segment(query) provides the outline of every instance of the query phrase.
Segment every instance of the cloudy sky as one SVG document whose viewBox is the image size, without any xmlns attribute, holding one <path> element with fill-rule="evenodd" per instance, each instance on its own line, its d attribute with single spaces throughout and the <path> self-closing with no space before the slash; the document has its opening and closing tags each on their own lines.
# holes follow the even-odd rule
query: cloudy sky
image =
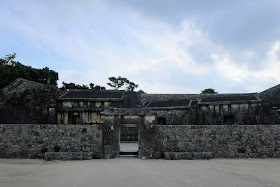
<svg viewBox="0 0 280 187">
<path fill-rule="evenodd" d="M 1 57 L 11 53 L 17 53 L 17 60 L 26 65 L 30 65 L 37 68 L 49 67 L 59 73 L 59 84 L 63 81 L 81 84 L 87 84 L 91 82 L 101 85 L 106 85 L 109 76 L 123 76 L 140 85 L 139 88 L 149 93 L 198 93 L 205 88 L 213 88 L 220 93 L 258 92 L 280 83 L 280 0 L 213 0 L 209 1 L 201 0 L 96 0 L 0 0 L 0 53 Z"/>
</svg>

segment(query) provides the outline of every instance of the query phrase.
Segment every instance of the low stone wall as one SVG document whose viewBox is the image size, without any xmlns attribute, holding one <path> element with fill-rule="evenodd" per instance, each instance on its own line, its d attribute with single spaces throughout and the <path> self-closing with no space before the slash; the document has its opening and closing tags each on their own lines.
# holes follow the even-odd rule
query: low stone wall
<svg viewBox="0 0 280 187">
<path fill-rule="evenodd" d="M 139 157 L 145 156 L 147 158 L 164 158 L 164 152 L 185 152 L 200 153 L 211 152 L 214 158 L 280 158 L 280 125 L 155 125 L 152 118 L 148 122 L 148 119 L 141 118 L 142 123 L 139 127 Z M 41 124 L 0 124 L 0 158 L 44 158 L 45 152 L 84 152 L 88 153 L 92 152 L 92 158 L 113 158 L 118 155 L 119 128 L 116 122 L 114 128 L 108 126 L 107 130 L 104 126 L 94 125 L 63 125 Z"/>
<path fill-rule="evenodd" d="M 210 152 L 164 152 L 164 159 L 169 160 L 185 160 L 202 159 L 211 159 L 213 158 L 213 154 Z"/>
<path fill-rule="evenodd" d="M 45 160 L 89 160 L 93 158 L 93 153 L 91 152 L 46 152 L 45 155 Z"/>
<path fill-rule="evenodd" d="M 45 152 L 92 152 L 94 158 L 102 158 L 103 156 L 102 131 L 101 126 L 95 125 L 64 125 L 42 124 L 0 124 L 0 158 L 44 158 Z"/>
<path fill-rule="evenodd" d="M 280 125 L 238 125 L 234 126 L 226 125 L 204 125 L 206 126 L 198 125 L 157 125 L 153 127 L 152 126 L 154 139 L 147 141 L 144 140 L 146 145 L 140 144 L 140 149 L 144 149 L 145 151 L 143 155 L 149 158 L 164 158 L 164 152 L 212 152 L 214 158 L 273 158 L 271 157 L 280 158 Z"/>
</svg>

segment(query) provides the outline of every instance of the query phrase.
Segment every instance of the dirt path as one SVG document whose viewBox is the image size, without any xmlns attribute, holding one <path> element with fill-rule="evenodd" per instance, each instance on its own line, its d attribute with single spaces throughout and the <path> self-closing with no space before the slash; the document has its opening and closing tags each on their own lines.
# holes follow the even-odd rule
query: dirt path
<svg viewBox="0 0 280 187">
<path fill-rule="evenodd" d="M 149 187 L 166 186 L 190 186 L 197 187 L 201 186 L 214 187 L 238 187 L 243 186 L 249 187 L 280 186 L 280 159 L 224 159 L 202 160 L 182 160 L 178 161 L 156 160 L 124 159 L 118 159 L 79 161 L 50 161 L 18 159 L 0 159 L 0 186 L 3 187 L 43 187 L 56 186 L 60 187 L 83 186 L 93 186 L 100 187 L 107 186 L 118 187 L 134 186 L 132 187 L 143 186 Z"/>
</svg>

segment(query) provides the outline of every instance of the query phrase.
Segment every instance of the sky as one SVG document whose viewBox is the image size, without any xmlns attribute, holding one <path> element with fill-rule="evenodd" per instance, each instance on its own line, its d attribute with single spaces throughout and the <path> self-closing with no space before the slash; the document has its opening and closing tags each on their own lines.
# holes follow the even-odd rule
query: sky
<svg viewBox="0 0 280 187">
<path fill-rule="evenodd" d="M 0 57 L 14 53 L 18 54 L 16 60 L 24 64 L 37 68 L 49 67 L 59 73 L 59 85 L 63 82 L 73 82 L 79 84 L 87 84 L 91 82 L 98 85 L 106 86 L 109 76 L 122 76 L 138 84 L 139 88 L 148 93 L 199 93 L 206 88 L 212 88 L 221 93 L 247 93 L 260 92 L 280 83 L 280 0 L 213 0 L 209 1 L 201 0 L 192 1 L 188 0 L 39 0 L 0 0 Z"/>
</svg>

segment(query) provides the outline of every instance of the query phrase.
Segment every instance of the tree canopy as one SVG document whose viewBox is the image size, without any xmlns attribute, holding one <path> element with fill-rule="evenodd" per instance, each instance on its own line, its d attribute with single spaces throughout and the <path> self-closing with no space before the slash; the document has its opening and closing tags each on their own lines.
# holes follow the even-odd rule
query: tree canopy
<svg viewBox="0 0 280 187">
<path fill-rule="evenodd" d="M 12 54 L 9 54 L 4 57 L 0 58 L 0 88 L 4 87 L 10 84 L 18 78 L 22 78 L 36 82 L 44 84 L 48 83 L 57 87 L 58 74 L 55 70 L 51 70 L 47 67 L 41 69 L 37 69 L 30 66 L 23 65 L 23 64 L 15 60 L 16 56 L 16 52 Z M 110 77 L 108 84 L 112 89 L 117 90 L 123 86 L 126 91 L 134 91 L 139 85 L 127 79 L 127 78 L 119 76 L 120 77 Z M 81 85 L 70 82 L 71 83 L 62 82 L 62 86 L 58 89 L 64 90 L 71 89 L 83 89 L 102 90 L 106 90 L 105 86 L 96 85 L 92 83 L 88 85 L 83 84 Z M 144 93 L 141 89 L 139 92 Z"/>
<path fill-rule="evenodd" d="M 67 83 L 63 81 L 62 83 L 62 87 L 60 88 L 61 90 L 76 89 L 85 89 L 100 90 L 106 90 L 106 88 L 102 86 L 96 85 L 95 85 L 92 83 L 89 84 L 89 86 L 84 84 L 81 85 L 73 83 Z"/>
<path fill-rule="evenodd" d="M 201 94 L 216 94 L 219 93 L 214 90 L 216 89 L 208 88 L 203 90 L 202 89 Z"/>
<path fill-rule="evenodd" d="M 124 86 L 127 92 L 128 91 L 134 91 L 138 86 L 138 84 L 135 84 L 135 83 L 128 80 L 127 78 L 119 76 L 120 77 L 109 77 L 109 80 L 110 82 L 106 84 L 108 85 L 114 89 L 115 90 L 117 90 Z"/>
<path fill-rule="evenodd" d="M 0 58 L 0 88 L 7 86 L 18 78 L 22 78 L 37 82 L 44 84 L 48 83 L 48 79 L 51 85 L 57 86 L 58 74 L 58 73 L 52 70 L 51 70 L 47 67 L 40 69 L 33 68 L 30 66 L 26 66 L 21 63 L 17 61 L 15 61 L 16 55 L 16 53 L 14 53 L 4 56 L 6 57 Z"/>
</svg>

